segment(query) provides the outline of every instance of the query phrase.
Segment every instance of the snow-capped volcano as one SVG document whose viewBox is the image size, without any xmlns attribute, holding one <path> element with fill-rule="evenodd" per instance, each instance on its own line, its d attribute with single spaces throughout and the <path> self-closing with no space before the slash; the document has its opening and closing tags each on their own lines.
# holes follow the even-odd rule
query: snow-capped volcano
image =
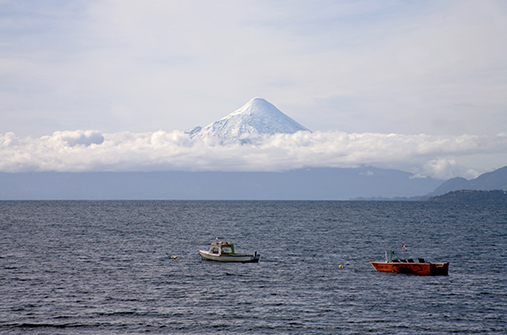
<svg viewBox="0 0 507 335">
<path fill-rule="evenodd" d="M 212 123 L 203 128 L 197 127 L 186 132 L 193 137 L 209 137 L 217 139 L 223 144 L 238 141 L 247 142 L 250 137 L 263 134 L 272 135 L 279 133 L 291 134 L 300 131 L 311 131 L 295 121 L 280 111 L 275 106 L 264 99 L 260 98 L 254 98 L 239 109 L 223 118 Z"/>
</svg>

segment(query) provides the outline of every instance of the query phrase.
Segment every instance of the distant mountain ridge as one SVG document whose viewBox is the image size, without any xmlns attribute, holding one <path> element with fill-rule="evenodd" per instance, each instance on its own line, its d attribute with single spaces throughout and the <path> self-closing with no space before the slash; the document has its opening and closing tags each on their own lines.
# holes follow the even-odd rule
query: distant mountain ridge
<svg viewBox="0 0 507 335">
<path fill-rule="evenodd" d="M 507 190 L 507 166 L 506 166 L 491 172 L 485 173 L 474 179 L 468 180 L 459 177 L 450 179 L 438 187 L 432 192 L 427 195 L 427 197 L 439 196 L 453 191 L 464 190 L 479 190 L 483 191 L 496 190 Z"/>
<path fill-rule="evenodd" d="M 291 134 L 300 131 L 311 131 L 283 113 L 272 104 L 262 98 L 253 98 L 241 108 L 223 118 L 208 125 L 203 128 L 199 126 L 185 132 L 193 137 L 209 138 L 218 140 L 220 144 L 226 144 L 234 142 L 247 143 L 252 136 L 263 135 L 273 135 L 278 133 Z"/>
<path fill-rule="evenodd" d="M 406 172 L 368 167 L 359 168 L 320 168 L 292 170 L 283 172 L 229 172 L 207 171 L 200 172 L 180 171 L 150 172 L 82 172 L 78 173 L 58 172 L 0 173 L 0 200 L 186 200 L 348 200 L 360 197 L 395 197 L 400 196 L 409 197 L 429 192 L 439 185 L 440 181 L 428 178 L 411 178 L 412 174 Z"/>
<path fill-rule="evenodd" d="M 390 201 L 394 200 L 403 201 L 423 201 L 427 200 L 434 201 L 484 201 L 488 199 L 498 198 L 498 194 L 503 193 L 507 190 L 507 166 L 491 172 L 485 173 L 472 180 L 468 180 L 464 178 L 458 177 L 447 180 L 439 186 L 433 191 L 425 195 L 420 196 L 400 197 L 387 198 L 385 197 L 359 197 L 352 200 L 371 200 Z M 501 199 L 505 200 L 505 196 Z"/>
<path fill-rule="evenodd" d="M 475 187 L 492 187 L 483 191 L 498 190 L 507 190 L 507 167 L 482 175 L 471 181 L 456 177 L 445 182 L 429 178 L 411 178 L 412 174 L 396 170 L 388 170 L 369 167 L 359 168 L 320 168 L 292 170 L 283 172 L 193 172 L 177 171 L 155 172 L 84 172 L 80 173 L 58 172 L 0 173 L 0 200 L 113 200 L 117 199 L 142 200 L 153 199 L 178 200 L 398 200 L 419 201 L 454 191 L 448 188 L 460 187 L 464 189 Z M 460 193 L 470 198 L 469 193 Z M 456 194 L 452 198 L 457 199 Z"/>
</svg>

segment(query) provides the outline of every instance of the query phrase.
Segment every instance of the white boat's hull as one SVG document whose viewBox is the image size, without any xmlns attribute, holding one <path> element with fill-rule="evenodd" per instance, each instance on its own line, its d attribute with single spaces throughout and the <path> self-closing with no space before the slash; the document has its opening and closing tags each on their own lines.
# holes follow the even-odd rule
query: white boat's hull
<svg viewBox="0 0 507 335">
<path fill-rule="evenodd" d="M 201 254 L 202 259 L 207 260 L 222 262 L 258 262 L 260 255 L 258 254 L 250 255 L 246 254 L 220 255 L 213 254 L 207 251 L 199 250 L 200 256 Z"/>
</svg>

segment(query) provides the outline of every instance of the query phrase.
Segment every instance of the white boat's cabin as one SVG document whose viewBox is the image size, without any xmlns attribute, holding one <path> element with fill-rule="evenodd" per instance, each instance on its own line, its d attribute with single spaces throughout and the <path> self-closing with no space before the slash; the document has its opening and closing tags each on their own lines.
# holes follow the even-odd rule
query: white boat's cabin
<svg viewBox="0 0 507 335">
<path fill-rule="evenodd" d="M 212 243 L 210 248 L 209 253 L 217 255 L 222 255 L 222 254 L 226 255 L 230 255 L 234 254 L 234 245 L 229 243 L 225 241 L 222 241 L 218 242 Z"/>
</svg>

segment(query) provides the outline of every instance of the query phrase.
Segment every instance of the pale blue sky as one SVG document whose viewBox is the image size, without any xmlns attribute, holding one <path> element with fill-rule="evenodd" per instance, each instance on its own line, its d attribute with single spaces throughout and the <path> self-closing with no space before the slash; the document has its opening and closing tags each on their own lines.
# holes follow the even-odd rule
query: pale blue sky
<svg viewBox="0 0 507 335">
<path fill-rule="evenodd" d="M 298 122 L 314 131 L 331 132 L 443 136 L 494 136 L 507 130 L 507 1 L 219 1 L 12 1 L 0 0 L 0 134 L 12 132 L 18 137 L 38 138 L 59 131 L 93 130 L 111 134 L 128 131 L 132 133 L 183 130 L 199 125 L 203 126 L 232 112 L 254 97 L 263 97 Z M 475 149 L 473 155 L 466 157 L 461 154 L 449 158 L 458 160 L 462 165 L 487 170 L 506 165 L 501 146 L 486 152 Z M 483 163 L 477 163 L 479 152 Z"/>
</svg>

